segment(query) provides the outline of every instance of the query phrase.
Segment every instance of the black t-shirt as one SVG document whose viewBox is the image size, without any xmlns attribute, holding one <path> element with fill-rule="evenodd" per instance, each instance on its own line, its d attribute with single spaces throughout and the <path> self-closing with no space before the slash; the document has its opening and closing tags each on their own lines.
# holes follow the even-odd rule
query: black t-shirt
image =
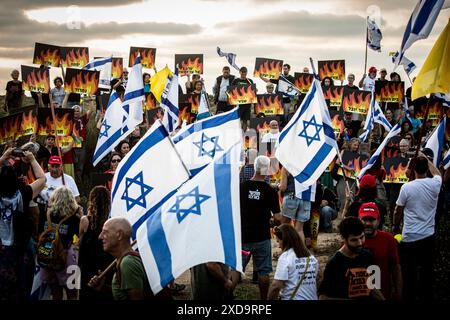
<svg viewBox="0 0 450 320">
<path fill-rule="evenodd" d="M 347 85 L 344 86 L 344 92 L 352 93 L 353 92 L 359 91 L 359 89 L 356 85 L 352 86 L 352 87 L 347 84 Z"/>
<path fill-rule="evenodd" d="M 349 138 L 350 139 L 358 136 L 358 132 L 361 127 L 361 121 L 355 120 L 350 121 L 352 122 L 348 122 L 344 121 L 344 125 L 347 130 L 347 134 Z"/>
<path fill-rule="evenodd" d="M 73 240 L 73 236 L 79 234 L 79 227 L 80 219 L 77 215 L 73 214 L 72 216 L 63 222 L 60 226 L 59 234 L 60 236 L 61 242 L 64 248 L 68 249 Z M 39 232 L 40 234 L 47 229 L 47 217 L 46 213 L 40 215 L 40 222 L 39 224 L 40 228 Z M 51 219 L 53 226 L 56 227 L 57 225 L 63 218 L 57 217 L 52 216 Z"/>
<path fill-rule="evenodd" d="M 21 81 L 15 82 L 11 80 L 11 81 L 8 82 L 6 87 L 6 91 L 8 95 L 7 104 L 9 108 L 17 108 L 22 107 L 18 104 L 20 104 L 20 99 L 22 95 L 23 91 L 22 87 L 22 83 Z"/>
<path fill-rule="evenodd" d="M 240 190 L 241 220 L 242 238 L 242 242 L 247 243 L 260 242 L 271 238 L 270 231 L 270 220 L 273 214 L 281 212 L 277 193 L 267 182 L 248 180 L 240 184 Z"/>
<path fill-rule="evenodd" d="M 319 287 L 319 295 L 323 294 L 329 297 L 345 299 L 369 299 L 370 290 L 367 287 L 367 267 L 374 264 L 373 256 L 369 250 L 362 249 L 361 253 L 355 258 L 350 258 L 338 251 L 330 258 L 325 268 L 322 282 Z"/>
</svg>

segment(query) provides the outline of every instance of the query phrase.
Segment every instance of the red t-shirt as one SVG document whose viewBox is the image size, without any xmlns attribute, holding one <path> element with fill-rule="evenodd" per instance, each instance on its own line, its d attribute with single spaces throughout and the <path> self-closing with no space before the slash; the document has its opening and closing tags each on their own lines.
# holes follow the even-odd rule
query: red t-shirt
<svg viewBox="0 0 450 320">
<path fill-rule="evenodd" d="M 391 283 L 392 275 L 392 269 L 395 264 L 400 264 L 398 252 L 398 246 L 397 242 L 394 237 L 390 234 L 386 232 L 378 230 L 377 235 L 373 238 L 366 237 L 364 247 L 372 252 L 374 258 L 375 264 L 379 266 L 381 271 L 381 290 L 383 294 L 386 299 L 390 299 L 392 291 L 393 284 Z"/>
<path fill-rule="evenodd" d="M 82 144 L 84 145 L 86 141 L 86 127 L 88 123 L 89 120 L 86 113 L 79 119 L 75 121 L 74 122 L 74 129 L 78 132 L 78 136 L 82 138 L 83 140 Z"/>
</svg>

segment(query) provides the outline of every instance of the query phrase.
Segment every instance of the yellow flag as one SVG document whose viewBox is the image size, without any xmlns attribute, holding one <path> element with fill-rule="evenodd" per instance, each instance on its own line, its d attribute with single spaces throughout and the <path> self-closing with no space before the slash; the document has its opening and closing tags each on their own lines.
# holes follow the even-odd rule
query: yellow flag
<svg viewBox="0 0 450 320">
<path fill-rule="evenodd" d="M 439 37 L 428 56 L 413 84 L 412 89 L 412 100 L 433 93 L 446 93 L 450 92 L 450 19 L 448 24 Z"/>
<path fill-rule="evenodd" d="M 150 78 L 151 91 L 155 97 L 158 102 L 161 103 L 161 97 L 167 81 L 168 77 L 173 75 L 172 71 L 169 69 L 167 65 L 163 69 L 159 71 L 154 75 Z"/>
</svg>

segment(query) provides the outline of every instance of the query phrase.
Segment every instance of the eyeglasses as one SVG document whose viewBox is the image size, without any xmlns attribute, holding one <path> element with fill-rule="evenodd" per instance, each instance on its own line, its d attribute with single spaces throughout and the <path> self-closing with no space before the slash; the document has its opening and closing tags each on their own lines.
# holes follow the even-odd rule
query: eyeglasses
<svg viewBox="0 0 450 320">
<path fill-rule="evenodd" d="M 121 159 L 112 159 L 111 162 L 113 163 L 117 163 L 121 161 Z"/>
<path fill-rule="evenodd" d="M 412 139 L 411 137 L 405 137 L 405 139 L 409 140 L 413 140 Z"/>
</svg>

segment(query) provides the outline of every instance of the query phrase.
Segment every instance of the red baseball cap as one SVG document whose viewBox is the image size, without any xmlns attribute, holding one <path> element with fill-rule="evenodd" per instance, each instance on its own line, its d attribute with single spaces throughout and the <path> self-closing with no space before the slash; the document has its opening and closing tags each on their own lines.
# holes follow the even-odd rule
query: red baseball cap
<svg viewBox="0 0 450 320">
<path fill-rule="evenodd" d="M 376 188 L 376 180 L 375 176 L 368 174 L 367 174 L 363 176 L 360 181 L 360 189 L 365 189 Z"/>
<path fill-rule="evenodd" d="M 377 73 L 377 71 L 376 67 L 373 66 L 369 68 L 369 73 Z"/>
<path fill-rule="evenodd" d="M 62 161 L 61 157 L 57 156 L 51 156 L 49 159 L 48 164 L 53 164 L 62 165 Z"/>
<path fill-rule="evenodd" d="M 367 202 L 369 203 L 364 203 L 360 206 L 359 213 L 359 218 L 362 219 L 366 217 L 371 217 L 375 219 L 379 219 L 380 216 L 378 207 L 377 206 L 374 202 Z"/>
</svg>

